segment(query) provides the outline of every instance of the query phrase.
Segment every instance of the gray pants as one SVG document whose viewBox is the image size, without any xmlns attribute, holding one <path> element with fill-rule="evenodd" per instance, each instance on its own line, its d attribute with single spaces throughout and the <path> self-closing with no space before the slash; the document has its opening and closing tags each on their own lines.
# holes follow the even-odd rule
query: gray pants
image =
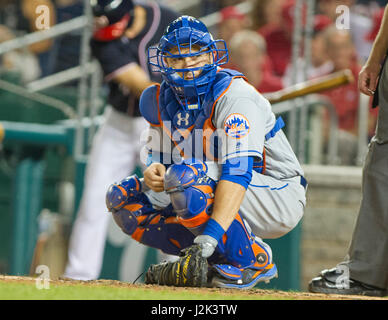
<svg viewBox="0 0 388 320">
<path fill-rule="evenodd" d="M 362 187 L 362 200 L 358 217 L 348 252 L 344 262 L 342 264 L 349 266 L 350 278 L 381 288 L 388 288 L 388 63 L 386 63 L 382 73 L 379 85 L 379 112 L 376 133 L 370 144 L 363 170 Z"/>
</svg>

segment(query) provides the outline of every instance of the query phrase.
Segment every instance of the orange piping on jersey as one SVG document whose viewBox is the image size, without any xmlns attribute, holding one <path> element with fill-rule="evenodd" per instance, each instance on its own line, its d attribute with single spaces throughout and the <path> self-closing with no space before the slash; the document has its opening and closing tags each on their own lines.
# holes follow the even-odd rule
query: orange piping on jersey
<svg viewBox="0 0 388 320">
<path fill-rule="evenodd" d="M 265 148 L 263 148 L 263 167 L 262 174 L 264 174 L 266 170 L 266 155 Z"/>
<path fill-rule="evenodd" d="M 264 97 L 262 93 L 258 90 L 246 79 L 248 85 L 249 85 L 257 92 L 262 96 Z"/>
<path fill-rule="evenodd" d="M 266 152 L 264 147 L 263 152 L 263 165 L 261 166 L 253 166 L 253 168 L 262 168 L 262 170 L 261 174 L 264 174 L 266 169 Z"/>
<path fill-rule="evenodd" d="M 243 76 L 234 76 L 230 82 L 228 86 L 219 96 L 214 102 L 213 104 L 211 113 L 208 119 L 205 120 L 203 127 L 203 132 L 206 132 L 206 129 L 211 129 L 213 134 L 216 129 L 212 122 L 213 115 L 215 110 L 215 106 L 218 101 L 229 89 L 232 83 L 235 78 L 242 78 L 246 81 L 248 82 L 247 78 Z M 203 138 L 203 150 L 207 158 L 209 154 L 209 160 L 216 161 L 219 159 L 217 158 L 212 156 L 211 152 L 210 151 L 210 142 L 209 144 L 207 143 L 208 139 L 205 135 Z M 217 72 L 220 71 L 219 69 Z M 210 136 L 209 139 L 210 141 Z"/>
<path fill-rule="evenodd" d="M 214 157 L 210 149 L 210 141 L 215 129 L 212 123 L 211 118 L 209 118 L 205 120 L 203 127 L 203 151 L 206 156 L 208 160 L 215 161 L 219 160 L 218 159 L 217 157 Z"/>
</svg>

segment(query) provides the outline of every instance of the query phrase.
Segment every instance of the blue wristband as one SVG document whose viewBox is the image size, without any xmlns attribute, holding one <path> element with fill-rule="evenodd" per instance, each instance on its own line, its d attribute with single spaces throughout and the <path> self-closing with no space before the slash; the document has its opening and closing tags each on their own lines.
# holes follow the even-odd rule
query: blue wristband
<svg viewBox="0 0 388 320">
<path fill-rule="evenodd" d="M 225 231 L 216 220 L 215 220 L 211 218 L 208 221 L 204 231 L 202 234 L 204 235 L 208 235 L 212 237 L 218 241 L 220 241 L 223 236 L 225 233 Z"/>
</svg>

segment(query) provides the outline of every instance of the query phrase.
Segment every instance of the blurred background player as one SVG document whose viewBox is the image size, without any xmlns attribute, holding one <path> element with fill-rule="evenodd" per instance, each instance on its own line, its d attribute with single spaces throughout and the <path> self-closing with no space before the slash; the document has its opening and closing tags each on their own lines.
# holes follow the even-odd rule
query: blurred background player
<svg viewBox="0 0 388 320">
<path fill-rule="evenodd" d="M 138 100 L 143 90 L 151 84 L 160 79 L 150 72 L 147 65 L 146 52 L 148 46 L 157 42 L 168 24 L 177 17 L 176 13 L 153 2 L 149 4 L 135 4 L 130 0 L 122 0 L 117 7 L 117 1 L 111 0 L 91 0 L 94 17 L 95 29 L 91 43 L 92 54 L 99 61 L 110 90 L 108 101 L 110 105 L 105 111 L 105 122 L 96 134 L 91 149 L 86 172 L 83 194 L 70 239 L 68 255 L 68 262 L 65 270 L 64 277 L 73 279 L 86 280 L 98 278 L 102 264 L 107 228 L 110 217 L 106 214 L 105 199 L 105 193 L 112 180 L 120 180 L 125 173 L 130 174 L 135 168 L 141 148 L 140 135 L 147 127 L 146 123 L 139 113 Z"/>
</svg>

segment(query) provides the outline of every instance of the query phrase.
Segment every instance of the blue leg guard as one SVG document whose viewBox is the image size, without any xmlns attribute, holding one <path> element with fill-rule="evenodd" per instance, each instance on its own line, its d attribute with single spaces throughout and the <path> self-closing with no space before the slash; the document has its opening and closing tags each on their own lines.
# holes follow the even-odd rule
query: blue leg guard
<svg viewBox="0 0 388 320">
<path fill-rule="evenodd" d="M 212 267 L 212 285 L 216 287 L 244 289 L 248 289 L 254 287 L 257 283 L 262 281 L 267 282 L 278 275 L 276 265 L 272 263 L 272 253 L 271 248 L 260 239 L 255 236 L 251 231 L 248 224 L 243 219 L 239 213 L 224 235 L 221 243 L 219 243 L 217 248 L 220 253 L 226 258 L 227 262 L 215 262 Z"/>
<path fill-rule="evenodd" d="M 193 234 L 180 224 L 172 210 L 171 206 L 161 210 L 154 209 L 147 196 L 141 192 L 141 184 L 138 177 L 135 175 L 127 178 L 118 183 L 112 184 L 109 188 L 106 195 L 106 204 L 108 209 L 112 214 L 115 222 L 123 231 L 137 241 L 148 246 L 159 249 L 168 254 L 178 255 L 181 250 L 191 245 L 194 238 Z"/>
<path fill-rule="evenodd" d="M 219 243 L 214 254 L 208 259 L 210 264 L 214 264 L 214 269 L 220 277 L 226 277 L 228 286 L 231 282 L 238 287 L 242 285 L 246 288 L 252 287 L 259 281 L 267 281 L 271 278 L 277 275 L 276 267 L 272 262 L 272 255 L 270 247 L 257 238 L 251 232 L 248 225 L 239 214 L 238 214 L 228 229 Z M 211 215 L 216 184 L 211 178 L 206 175 L 207 169 L 205 164 L 199 161 L 171 165 L 165 175 L 165 191 L 170 194 L 171 203 L 181 224 L 189 229 L 195 235 L 201 234 L 207 222 Z M 240 280 L 244 277 L 244 281 Z"/>
</svg>

